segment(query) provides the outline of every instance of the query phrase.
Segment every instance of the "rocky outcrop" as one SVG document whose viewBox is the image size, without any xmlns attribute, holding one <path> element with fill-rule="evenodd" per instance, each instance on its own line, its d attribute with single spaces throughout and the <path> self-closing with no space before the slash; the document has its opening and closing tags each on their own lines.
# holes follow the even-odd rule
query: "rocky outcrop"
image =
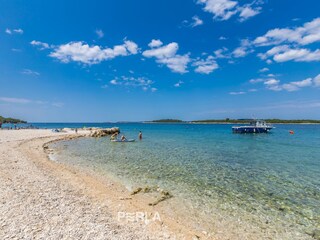
<svg viewBox="0 0 320 240">
<path fill-rule="evenodd" d="M 116 133 L 120 133 L 120 129 L 118 127 L 114 127 L 112 128 L 100 129 L 96 128 L 94 129 L 90 129 L 91 131 L 89 136 L 92 137 L 102 137 Z"/>
</svg>

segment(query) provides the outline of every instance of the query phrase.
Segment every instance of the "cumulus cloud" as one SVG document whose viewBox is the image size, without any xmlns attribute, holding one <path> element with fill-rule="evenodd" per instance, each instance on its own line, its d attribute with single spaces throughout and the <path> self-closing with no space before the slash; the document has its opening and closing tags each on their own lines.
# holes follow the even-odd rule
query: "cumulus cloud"
<svg viewBox="0 0 320 240">
<path fill-rule="evenodd" d="M 156 58 L 156 62 L 160 64 L 164 64 L 165 65 L 174 72 L 181 73 L 186 73 L 187 71 L 187 66 L 190 61 L 191 61 L 189 55 L 189 54 L 182 55 L 178 55 L 177 52 L 179 48 L 178 44 L 175 42 L 173 42 L 166 45 L 161 45 L 157 47 L 153 47 L 149 50 L 147 50 L 142 53 L 144 57 L 151 58 L 153 57 Z M 149 43 L 149 46 L 155 46 L 153 40 Z M 159 41 L 162 43 L 160 40 L 156 40 Z"/>
<path fill-rule="evenodd" d="M 163 45 L 162 41 L 158 39 L 152 39 L 152 41 L 147 45 L 151 48 L 159 47 Z"/>
<path fill-rule="evenodd" d="M 203 10 L 212 14 L 213 14 L 213 19 L 215 20 L 222 21 L 230 19 L 233 16 L 237 14 L 239 18 L 239 21 L 244 21 L 251 17 L 252 17 L 260 13 L 261 9 L 262 8 L 258 6 L 264 2 L 262 1 L 255 1 L 250 4 L 246 4 L 242 6 L 240 6 L 238 1 L 232 0 L 198 0 L 197 3 L 203 5 L 205 5 L 204 6 Z"/>
<path fill-rule="evenodd" d="M 308 87 L 312 87 L 312 86 L 316 87 L 320 86 L 320 74 L 314 78 L 307 78 L 303 80 L 299 81 L 293 81 L 288 83 L 280 84 L 280 80 L 274 79 L 275 78 L 257 79 L 251 79 L 249 82 L 253 84 L 261 82 L 265 85 L 267 89 L 275 91 L 280 91 L 285 90 L 291 92 L 300 90 L 302 88 Z"/>
<path fill-rule="evenodd" d="M 111 83 L 109 84 L 115 85 L 129 87 L 139 87 L 143 90 L 145 91 L 149 90 L 152 92 L 154 92 L 158 90 L 152 86 L 154 83 L 153 81 L 147 78 L 143 77 L 134 77 L 120 76 L 122 77 L 117 77 L 109 82 Z"/>
<path fill-rule="evenodd" d="M 272 48 L 268 50 L 264 53 L 260 53 L 257 55 L 260 59 L 265 60 L 269 65 L 273 62 L 286 62 L 288 61 L 303 62 L 320 61 L 320 49 L 308 49 L 304 46 L 315 43 L 320 41 L 320 18 L 315 18 L 314 20 L 305 23 L 299 27 L 276 28 L 269 31 L 263 35 L 256 38 L 251 42 L 251 46 L 260 47 L 272 46 Z"/>
<path fill-rule="evenodd" d="M 209 74 L 219 67 L 215 60 L 213 56 L 209 56 L 205 59 L 200 59 L 198 58 L 192 65 L 196 67 L 195 70 L 195 72 L 205 74 Z"/>
<path fill-rule="evenodd" d="M 253 8 L 248 4 L 240 8 L 239 9 L 240 12 L 239 17 L 240 17 L 239 20 L 241 22 L 245 21 L 250 18 L 259 14 L 262 8 L 260 7 Z"/>
<path fill-rule="evenodd" d="M 265 59 L 271 58 L 276 62 L 283 62 L 290 61 L 303 62 L 320 61 L 320 49 L 313 51 L 303 48 L 297 48 L 293 49 L 289 47 L 291 46 L 285 45 L 281 45 L 272 48 L 265 53 L 261 53 L 257 55 L 263 60 L 267 60 Z"/>
<path fill-rule="evenodd" d="M 316 18 L 310 22 L 305 23 L 302 27 L 288 28 L 277 28 L 270 30 L 264 35 L 256 38 L 253 43 L 258 46 L 265 46 L 276 45 L 286 43 L 293 43 L 301 45 L 307 45 L 316 42 L 320 41 L 320 18 Z"/>
<path fill-rule="evenodd" d="M 50 57 L 56 58 L 62 62 L 67 63 L 72 61 L 79 62 L 86 64 L 96 64 L 102 62 L 100 61 L 109 60 L 119 56 L 126 56 L 138 53 L 138 45 L 131 41 L 125 40 L 123 45 L 117 45 L 112 48 L 103 48 L 97 45 L 90 46 L 84 42 L 72 42 L 55 47 L 54 51 L 50 53 Z"/>
<path fill-rule="evenodd" d="M 40 50 L 49 49 L 50 47 L 48 43 L 38 41 L 34 40 L 30 42 L 31 45 L 39 47 Z"/>
<path fill-rule="evenodd" d="M 12 29 L 6 28 L 5 33 L 10 34 L 8 35 L 17 34 L 22 34 L 25 32 L 20 28 L 16 29 Z"/>
</svg>

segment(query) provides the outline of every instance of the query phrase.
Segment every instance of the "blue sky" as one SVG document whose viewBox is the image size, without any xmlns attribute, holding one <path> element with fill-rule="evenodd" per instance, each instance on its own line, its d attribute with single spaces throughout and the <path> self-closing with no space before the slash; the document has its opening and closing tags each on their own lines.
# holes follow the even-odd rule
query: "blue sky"
<svg viewBox="0 0 320 240">
<path fill-rule="evenodd" d="M 22 118 L 31 121 L 66 122 L 136 121 L 163 118 L 177 118 L 186 120 L 254 117 L 263 118 L 305 118 L 320 119 L 320 2 L 316 0 L 297 1 L 287 0 L 191 0 L 83 1 L 0 1 L 0 115 Z"/>
</svg>

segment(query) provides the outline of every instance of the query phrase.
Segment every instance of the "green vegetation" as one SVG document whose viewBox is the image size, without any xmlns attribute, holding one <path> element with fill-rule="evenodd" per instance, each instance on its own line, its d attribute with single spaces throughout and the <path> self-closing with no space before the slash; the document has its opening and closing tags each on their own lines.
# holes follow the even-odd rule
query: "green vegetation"
<svg viewBox="0 0 320 240">
<path fill-rule="evenodd" d="M 202 120 L 186 121 L 175 119 L 163 119 L 151 121 L 153 123 L 205 123 L 210 123 L 215 124 L 213 123 L 220 124 L 229 124 L 227 123 L 234 124 L 246 124 L 250 123 L 253 119 L 233 119 L 228 118 L 224 119 L 212 119 Z M 293 120 L 273 119 L 264 119 L 267 123 L 276 124 L 299 124 L 303 123 L 308 124 L 320 124 L 320 120 L 315 120 L 303 119 Z"/>
<path fill-rule="evenodd" d="M 182 120 L 174 119 L 162 119 L 158 120 L 154 120 L 150 122 L 157 123 L 182 123 L 183 121 Z"/>
<path fill-rule="evenodd" d="M 5 123 L 26 123 L 28 122 L 19 119 L 9 118 L 7 118 L 0 116 L 0 122 Z"/>
<path fill-rule="evenodd" d="M 243 124 L 248 123 L 253 119 L 233 119 L 225 118 L 227 119 L 213 120 L 215 119 L 207 120 L 202 120 L 190 121 L 193 123 L 234 123 L 234 124 L 238 123 Z M 320 120 L 311 120 L 307 119 L 297 120 L 292 120 L 274 119 L 264 119 L 267 123 L 271 123 L 276 124 L 276 123 L 283 124 L 292 124 L 297 123 L 295 124 L 306 123 L 313 123 L 320 124 Z"/>
</svg>

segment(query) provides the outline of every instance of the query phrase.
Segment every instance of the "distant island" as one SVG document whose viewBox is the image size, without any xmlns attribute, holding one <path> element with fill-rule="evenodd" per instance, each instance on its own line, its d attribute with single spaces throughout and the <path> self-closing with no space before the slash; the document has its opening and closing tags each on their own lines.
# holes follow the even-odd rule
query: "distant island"
<svg viewBox="0 0 320 240">
<path fill-rule="evenodd" d="M 158 120 L 148 121 L 150 124 L 150 122 L 153 123 L 182 123 L 186 122 L 181 120 L 175 119 L 160 119 Z"/>
<path fill-rule="evenodd" d="M 233 119 L 228 118 L 224 119 L 217 119 L 197 120 L 187 121 L 176 119 L 164 119 L 149 121 L 146 123 L 192 123 L 213 124 L 246 124 L 253 120 L 251 119 Z M 293 120 L 273 119 L 264 119 L 267 123 L 276 124 L 320 124 L 320 120 L 301 119 Z"/>
<path fill-rule="evenodd" d="M 26 121 L 18 119 L 12 118 L 6 118 L 2 116 L 0 116 L 0 122 L 3 123 L 15 123 L 13 124 L 18 123 L 27 123 Z"/>
</svg>

